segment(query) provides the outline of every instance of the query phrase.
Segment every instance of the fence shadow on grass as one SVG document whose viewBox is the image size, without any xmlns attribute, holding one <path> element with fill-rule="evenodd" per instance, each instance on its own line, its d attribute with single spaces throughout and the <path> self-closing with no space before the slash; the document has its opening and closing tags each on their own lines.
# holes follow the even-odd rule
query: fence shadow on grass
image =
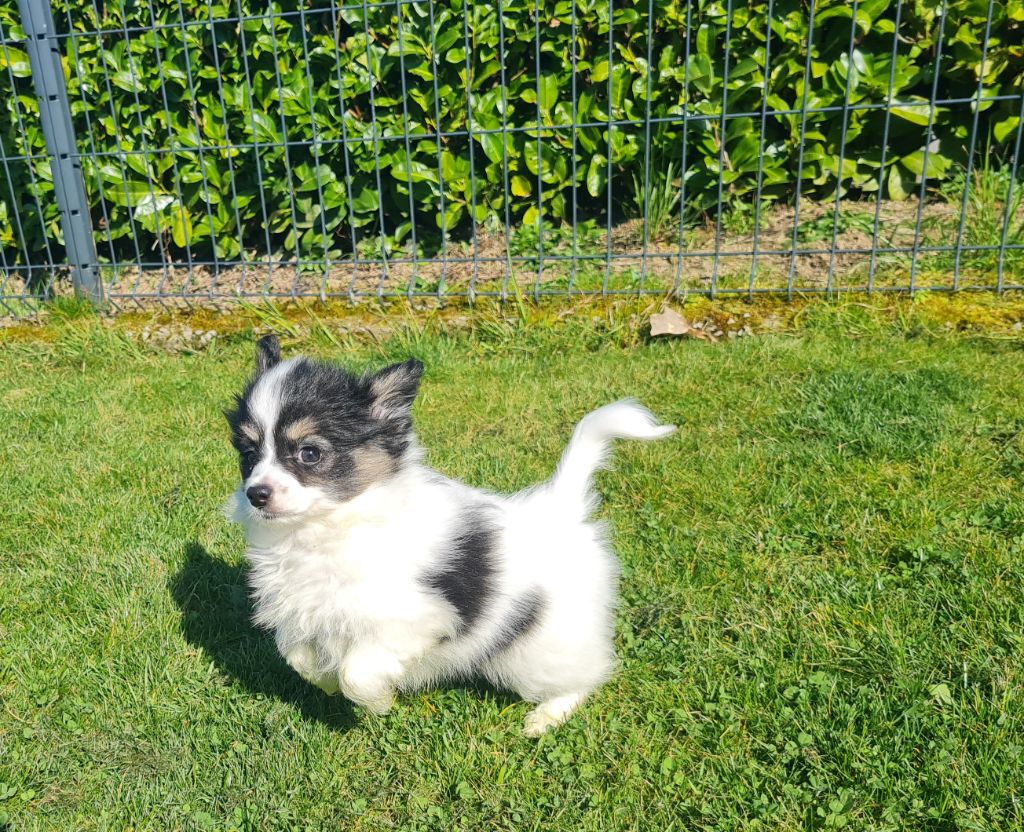
<svg viewBox="0 0 1024 832">
<path fill-rule="evenodd" d="M 219 668 L 251 692 L 280 700 L 296 707 L 305 718 L 315 720 L 335 730 L 348 730 L 356 721 L 351 705 L 340 696 L 329 697 L 297 676 L 279 655 L 270 636 L 257 630 L 251 623 L 251 608 L 243 565 L 233 565 L 215 558 L 200 544 L 193 542 L 185 547 L 185 565 L 170 581 L 171 593 L 182 614 L 182 629 L 187 641 L 203 650 Z"/>
</svg>

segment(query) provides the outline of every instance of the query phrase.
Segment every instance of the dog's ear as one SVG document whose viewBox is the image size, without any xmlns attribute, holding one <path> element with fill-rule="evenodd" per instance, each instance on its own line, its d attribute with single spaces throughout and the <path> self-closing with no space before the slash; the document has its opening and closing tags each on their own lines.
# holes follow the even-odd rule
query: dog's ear
<svg viewBox="0 0 1024 832">
<path fill-rule="evenodd" d="M 273 335 L 265 335 L 258 340 L 257 345 L 257 354 L 256 358 L 257 372 L 262 374 L 280 362 L 280 346 L 277 338 Z"/>
<path fill-rule="evenodd" d="M 411 359 L 405 362 L 389 366 L 369 379 L 369 388 L 372 399 L 371 414 L 380 419 L 394 419 L 408 416 L 415 398 L 424 367 L 418 360 Z"/>
</svg>

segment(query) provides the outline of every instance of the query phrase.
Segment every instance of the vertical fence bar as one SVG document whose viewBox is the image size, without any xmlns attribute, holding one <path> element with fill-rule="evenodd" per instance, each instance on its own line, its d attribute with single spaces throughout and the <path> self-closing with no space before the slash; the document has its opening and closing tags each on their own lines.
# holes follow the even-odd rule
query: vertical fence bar
<svg viewBox="0 0 1024 832">
<path fill-rule="evenodd" d="M 939 13 L 940 19 L 931 92 L 929 104 L 920 184 L 913 242 L 911 249 L 911 264 L 908 290 L 912 295 L 916 288 L 916 279 L 923 213 L 926 194 L 928 159 L 937 100 L 947 13 L 947 1 L 943 0 Z M 969 181 L 965 178 L 964 188 L 969 187 Z"/>
<path fill-rule="evenodd" d="M 240 275 L 236 289 L 236 294 L 241 294 L 247 278 L 246 240 L 242 222 L 237 184 L 237 175 L 233 160 L 232 140 L 230 131 L 224 94 L 216 27 L 212 4 L 212 0 L 207 0 L 207 8 L 209 16 L 210 47 L 213 60 L 214 76 L 216 80 L 217 97 L 221 104 L 221 122 L 224 132 L 224 143 L 226 147 L 223 153 L 227 163 L 231 194 L 231 203 L 239 240 Z M 200 130 L 198 111 L 193 110 L 192 116 L 197 125 L 200 146 L 202 146 L 205 130 Z M 184 42 L 184 10 L 179 0 L 178 6 Z M 190 87 L 194 90 L 190 68 L 188 74 Z M 258 151 L 254 145 L 254 155 L 258 164 Z M 214 154 L 219 155 L 220 151 L 212 150 Z M 244 142 L 244 130 L 240 140 Z M 216 246 L 217 242 L 215 238 L 212 242 Z"/>
<path fill-rule="evenodd" d="M 607 106 L 607 158 L 606 187 L 607 191 L 606 220 L 606 252 L 605 273 L 602 285 L 602 298 L 607 296 L 611 274 L 612 250 L 613 201 L 612 201 L 613 165 L 614 96 L 613 91 L 614 65 L 614 0 L 609 0 L 608 7 L 608 67 L 607 90 L 608 101 Z"/>
<path fill-rule="evenodd" d="M 137 141 L 141 148 L 142 160 L 147 169 L 155 169 L 159 151 L 151 149 L 146 136 L 147 126 L 139 91 L 140 87 L 145 89 L 135 68 L 135 62 L 132 56 L 131 35 L 129 31 L 127 14 L 126 10 L 121 9 L 121 31 L 124 37 L 125 51 L 138 131 Z M 169 251 L 170 241 L 165 241 L 157 197 L 152 174 L 146 177 L 146 194 L 142 200 L 149 199 L 148 205 L 153 208 L 153 216 L 156 224 L 155 240 L 160 253 L 162 268 L 162 277 L 156 289 L 157 298 L 162 306 L 165 298 L 164 288 L 167 283 L 174 262 Z M 136 214 L 143 203 L 134 202 L 132 207 Z"/>
<path fill-rule="evenodd" d="M 651 117 L 653 32 L 654 0 L 648 0 L 648 10 L 645 79 L 645 106 L 644 127 L 645 131 L 643 217 L 643 230 L 640 273 L 637 294 L 642 295 L 647 274 L 650 237 L 651 189 Z"/>
<path fill-rule="evenodd" d="M 978 71 L 978 81 L 968 153 L 964 187 L 960 207 L 960 214 L 955 244 L 953 276 L 953 290 L 959 289 L 959 277 L 967 210 L 979 123 L 985 84 L 985 79 L 994 5 L 994 0 L 989 0 L 985 27 L 981 50 L 981 56 Z M 927 177 L 927 167 L 925 167 L 921 176 Z M 929 144 L 932 140 L 930 134 L 926 138 Z"/>
<path fill-rule="evenodd" d="M 384 209 L 385 198 L 381 173 L 380 147 L 382 134 L 376 115 L 376 98 L 375 87 L 381 82 L 374 69 L 374 59 L 371 47 L 375 43 L 370 31 L 370 8 L 366 0 L 361 3 L 365 56 L 367 75 L 370 115 L 369 133 L 371 137 L 375 180 L 378 194 L 378 211 L 380 251 L 380 276 L 376 292 L 377 301 L 383 300 L 385 286 L 390 278 L 390 268 L 388 258 L 389 246 Z"/>
<path fill-rule="evenodd" d="M 174 192 L 177 202 L 173 210 L 182 226 L 188 274 L 186 283 L 182 286 L 180 294 L 185 303 L 188 304 L 188 292 L 191 287 L 195 272 L 191 240 L 192 236 L 191 227 L 191 216 L 185 203 L 181 174 L 175 150 L 178 143 L 174 131 L 167 90 L 167 83 L 163 68 L 164 62 L 161 54 L 160 41 L 162 34 L 168 30 L 158 29 L 152 0 L 147 0 L 150 23 L 152 30 L 156 68 L 165 121 L 174 187 Z M 129 51 L 129 66 L 134 72 L 133 65 Z M 201 139 L 196 145 L 202 145 Z"/>
<path fill-rule="evenodd" d="M 21 245 L 26 264 L 30 263 L 28 252 L 16 199 L 13 182 L 8 163 L 6 151 L 1 137 L 0 140 L 0 164 L 6 174 L 5 180 L 11 199 L 11 216 L 13 220 L 12 229 L 15 233 L 16 239 Z M 13 274 L 12 265 L 8 260 L 4 246 L 0 244 L 0 273 L 4 277 L 0 286 L 0 303 L 9 315 L 18 318 L 18 312 L 4 301 L 8 294 L 7 289 Z M 21 291 L 22 297 L 29 298 L 29 289 L 32 271 L 28 271 Z M 3 45 L 3 52 L 7 52 L 6 42 L 2 29 L 0 29 L 0 41 Z M 0 204 L 2 204 L 2 196 L 0 196 Z"/>
<path fill-rule="evenodd" d="M 846 137 L 848 125 L 851 91 L 851 78 L 856 71 L 854 59 L 856 43 L 858 0 L 853 0 L 851 16 L 851 24 L 847 55 L 847 68 L 844 92 L 840 137 L 840 145 L 836 178 L 836 190 L 833 211 L 831 241 L 826 286 L 826 292 L 829 297 L 832 295 L 840 215 L 840 205 L 843 192 L 843 181 L 846 146 Z"/>
<path fill-rule="evenodd" d="M 810 0 L 806 58 L 801 99 L 798 159 L 797 158 L 794 208 L 790 263 L 787 281 L 787 298 L 792 300 L 795 278 L 799 231 L 799 221 L 804 153 L 806 144 L 807 111 L 808 93 L 811 77 L 811 67 L 813 58 L 815 11 L 815 1 Z"/>
<path fill-rule="evenodd" d="M 335 4 L 335 0 L 331 0 L 330 6 L 334 46 L 333 61 L 338 87 L 338 101 L 342 142 L 342 154 L 344 163 L 346 196 L 347 196 L 346 214 L 349 225 L 351 240 L 353 267 L 347 295 L 350 302 L 355 300 L 355 286 L 359 271 L 358 240 L 354 214 L 352 209 L 353 201 L 352 185 L 353 181 L 351 152 L 347 128 L 348 105 L 345 98 L 344 82 L 341 70 L 341 50 L 342 36 L 340 27 L 341 13 Z M 325 283 L 329 275 L 325 271 Z"/>
<path fill-rule="evenodd" d="M 542 126 L 542 78 L 540 52 L 540 43 L 541 39 L 540 18 L 541 13 L 540 0 L 535 0 L 534 10 L 535 24 L 535 38 L 534 43 L 536 82 L 537 146 L 537 176 L 538 198 L 536 226 L 537 230 L 537 237 L 538 267 L 534 282 L 533 295 L 535 303 L 539 298 L 539 286 L 543 276 L 544 258 L 543 200 L 544 196 L 543 177 Z"/>
<path fill-rule="evenodd" d="M 886 187 L 886 165 L 891 119 L 892 101 L 894 96 L 896 67 L 897 61 L 903 0 L 898 0 L 896 6 L 891 57 L 882 138 L 882 145 L 875 205 L 867 290 L 869 294 L 873 291 L 877 264 L 879 225 L 882 197 Z M 892 245 L 893 237 L 889 237 Z"/>
<path fill-rule="evenodd" d="M 303 53 L 308 107 L 310 120 L 311 145 L 314 162 L 314 173 L 318 202 L 317 207 L 320 223 L 323 252 L 323 271 L 324 277 L 320 285 L 320 298 L 324 298 L 324 285 L 329 277 L 331 266 L 331 248 L 329 235 L 326 223 L 326 206 L 324 198 L 324 188 L 321 176 L 321 143 L 317 127 L 316 100 L 310 66 L 312 62 L 307 31 L 307 20 L 304 9 L 300 6 L 299 18 Z"/>
<path fill-rule="evenodd" d="M 249 112 L 248 126 L 251 133 L 251 141 L 256 170 L 257 186 L 262 219 L 266 254 L 267 276 L 263 291 L 264 296 L 270 292 L 273 280 L 274 264 L 274 257 L 270 234 L 270 223 L 266 200 L 260 150 L 260 142 L 255 117 L 254 75 L 250 71 L 248 47 L 242 7 L 240 0 L 236 0 L 235 8 L 240 21 L 237 29 L 241 46 L 239 53 L 242 58 L 242 65 L 245 81 L 245 105 Z M 225 121 L 225 131 L 227 123 L 227 104 L 218 69 L 218 95 L 220 99 L 221 111 Z M 216 35 L 212 26 L 215 16 L 212 0 L 207 0 L 208 13 L 211 20 L 211 31 L 214 53 L 216 58 Z M 227 132 L 224 133 L 226 141 L 230 142 Z"/>
<path fill-rule="evenodd" d="M 682 138 L 681 143 L 679 215 L 679 237 L 675 279 L 672 290 L 672 295 L 677 296 L 682 279 L 685 248 L 687 156 L 688 133 L 689 71 L 691 52 L 691 40 L 692 4 L 687 2 L 686 11 L 683 64 L 684 72 L 682 100 L 681 127 Z"/>
<path fill-rule="evenodd" d="M 140 306 L 137 296 L 143 273 L 143 261 L 137 224 L 132 207 L 132 200 L 129 190 L 129 181 L 125 149 L 129 144 L 121 128 L 117 113 L 117 100 L 114 93 L 107 61 L 103 60 L 98 63 L 102 67 L 103 87 L 106 93 L 107 108 L 109 112 L 117 154 L 112 158 L 116 158 L 120 177 L 120 192 L 124 199 L 125 212 L 130 230 L 130 236 L 137 266 L 136 278 L 128 295 Z M 104 37 L 110 36 L 110 29 L 105 35 L 100 29 L 95 36 L 98 49 L 103 50 Z M 102 20 L 98 3 L 94 0 L 90 5 L 95 20 Z M 114 268 L 113 283 L 120 284 L 120 263 Z M 95 138 L 91 133 L 91 145 L 95 151 Z M 72 28 L 72 21 L 69 16 L 68 26 Z M 116 212 L 111 210 L 112 219 L 116 216 Z M 120 261 L 120 255 L 114 259 Z"/>
<path fill-rule="evenodd" d="M 406 76 L 404 44 L 404 37 L 402 28 L 403 2 L 396 2 L 397 35 L 399 50 L 399 61 L 403 124 L 404 147 L 407 161 L 407 173 L 408 199 L 411 240 L 412 266 L 407 286 L 407 298 L 411 300 L 418 281 L 418 246 L 416 228 L 416 211 L 412 165 L 413 160 L 410 138 L 410 122 Z"/>
<path fill-rule="evenodd" d="M 1016 134 L 1006 198 L 1004 205 L 1004 214 L 999 246 L 997 268 L 997 291 L 1001 294 L 1004 290 L 1004 270 L 1008 235 L 1012 213 L 1014 213 L 1013 194 L 1021 155 L 1022 137 L 1024 130 L 1024 92 L 1021 96 L 1021 108 L 1019 113 Z M 1024 230 L 1024 221 L 1020 227 Z"/>
<path fill-rule="evenodd" d="M 463 32 L 464 44 L 466 99 L 467 110 L 466 117 L 466 124 L 469 164 L 471 237 L 472 241 L 472 271 L 467 292 L 471 303 L 475 298 L 475 289 L 479 272 L 479 257 L 477 199 L 476 195 L 477 189 L 475 162 L 473 107 L 473 84 L 476 62 L 475 54 L 470 42 L 470 19 L 474 13 L 472 0 L 464 0 Z M 473 28 L 473 41 L 476 41 L 476 23 L 474 19 Z"/>
<path fill-rule="evenodd" d="M 185 25 L 185 13 L 181 0 L 177 0 L 178 20 L 185 66 L 186 79 L 190 97 L 186 117 L 195 130 L 197 138 L 198 167 L 202 184 L 202 199 L 205 204 L 205 211 L 209 230 L 214 272 L 211 279 L 208 294 L 209 299 L 215 297 L 216 289 L 221 270 L 217 230 L 213 216 L 211 188 L 207 175 L 204 153 L 203 127 L 198 115 L 196 104 L 196 91 L 195 80 L 192 73 L 188 39 L 189 35 Z M 238 223 L 240 257 L 244 250 L 241 225 Z M 169 123 L 168 132 L 172 132 Z M 244 275 L 244 260 L 242 268 Z M 213 34 L 211 26 L 211 38 Z M 150 9 L 152 15 L 152 5 Z"/>
<path fill-rule="evenodd" d="M 268 11 L 266 19 L 269 24 L 271 35 L 271 49 L 274 61 L 274 76 L 280 105 L 278 112 L 281 135 L 281 147 L 285 173 L 285 181 L 287 185 L 288 201 L 292 222 L 292 232 L 294 239 L 292 249 L 295 260 L 294 270 L 295 274 L 289 294 L 291 298 L 295 299 L 302 272 L 302 256 L 301 243 L 302 235 L 299 228 L 296 200 L 296 190 L 289 146 L 288 126 L 283 105 L 284 93 L 281 72 L 282 61 L 278 47 L 278 21 L 287 21 L 286 26 L 291 23 L 271 9 Z M 281 249 L 287 244 L 287 235 Z M 303 19 L 300 25 L 305 25 Z"/>
<path fill-rule="evenodd" d="M 721 108 L 719 119 L 718 175 L 716 207 L 714 252 L 709 290 L 712 298 L 716 297 L 717 293 L 719 269 L 721 258 L 722 228 L 722 216 L 724 189 L 724 179 L 726 160 L 726 142 L 731 40 L 733 8 L 732 0 L 728 0 L 726 8 L 726 21 L 723 52 L 723 74 Z"/>
<path fill-rule="evenodd" d="M 571 31 L 570 44 L 571 92 L 572 97 L 571 136 L 572 218 L 572 249 L 570 265 L 570 274 L 567 286 L 567 297 L 571 297 L 573 286 L 576 278 L 578 261 L 578 245 L 577 236 L 578 214 L 577 126 L 579 119 L 577 93 L 577 0 L 571 0 Z"/>
<path fill-rule="evenodd" d="M 505 265 L 500 293 L 500 299 L 503 304 L 507 300 L 509 280 L 514 280 L 512 263 L 511 242 L 510 169 L 508 149 L 508 90 L 506 72 L 506 42 L 504 24 L 504 0 L 498 0 L 497 6 L 499 31 L 499 59 L 501 94 L 502 163 L 503 188 Z M 435 102 L 438 95 L 435 72 Z M 518 284 L 514 285 L 518 294 Z M 433 31 L 433 19 L 431 19 L 431 26 Z"/>
<path fill-rule="evenodd" d="M 14 184 L 15 180 L 12 174 L 9 163 L 10 157 L 18 155 L 16 145 L 12 154 L 8 154 L 0 134 L 0 165 L 3 169 L 12 211 L 13 224 L 26 268 L 30 267 L 33 259 L 29 250 L 27 237 L 23 225 Z M 7 36 L 0 23 L 0 45 L 2 45 L 2 55 L 7 66 L 7 74 L 12 91 L 16 89 L 15 80 L 11 67 L 11 57 L 8 50 Z M 38 202 L 38 195 L 31 159 L 26 159 L 26 165 L 32 184 L 33 195 Z M 51 268 L 54 264 L 44 227 L 42 237 Z M 20 110 L 15 102 L 15 110 L 19 124 L 19 132 L 24 136 L 24 131 L 21 121 Z M 38 214 L 41 224 L 43 216 L 41 206 L 38 207 Z M 30 148 L 25 146 L 26 155 L 30 155 Z"/>
<path fill-rule="evenodd" d="M 752 299 L 756 276 L 761 220 L 760 212 L 764 177 L 764 161 L 769 91 L 771 76 L 771 22 L 773 13 L 773 0 L 768 0 L 767 15 L 767 23 L 765 29 L 765 43 L 762 99 L 760 115 L 760 130 L 758 164 L 754 201 L 751 267 L 748 283 L 748 299 Z"/>
<path fill-rule="evenodd" d="M 59 47 L 49 0 L 19 0 L 19 9 L 27 40 L 27 46 L 43 132 L 49 153 L 55 193 L 61 218 L 67 256 L 72 268 L 72 279 L 76 293 L 99 305 L 103 300 L 103 286 L 100 278 L 88 204 L 86 198 L 80 159 L 78 155 Z"/>
<path fill-rule="evenodd" d="M 440 96 L 437 67 L 441 61 L 437 53 L 436 42 L 437 29 L 435 24 L 434 3 L 429 1 L 428 8 L 430 39 L 430 55 L 434 110 L 434 135 L 436 151 L 438 176 L 439 222 L 441 237 L 440 245 L 441 271 L 437 286 L 437 295 L 439 299 L 443 296 L 446 286 L 448 266 L 448 240 L 447 211 L 445 201 L 445 184 L 442 160 L 442 120 L 440 106 Z M 507 163 L 507 153 L 502 145 L 506 155 L 505 162 L 506 200 L 505 209 L 506 213 L 505 234 L 506 250 L 508 245 L 508 236 Z M 504 53 L 503 40 L 499 51 L 502 64 L 502 86 L 504 91 Z M 500 25 L 502 10 L 499 2 L 498 12 Z"/>
</svg>

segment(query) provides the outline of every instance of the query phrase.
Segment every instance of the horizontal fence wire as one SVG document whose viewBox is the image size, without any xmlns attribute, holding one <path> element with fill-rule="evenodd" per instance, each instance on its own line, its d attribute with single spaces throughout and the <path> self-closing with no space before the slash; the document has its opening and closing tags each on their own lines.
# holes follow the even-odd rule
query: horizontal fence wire
<svg viewBox="0 0 1024 832">
<path fill-rule="evenodd" d="M 1024 35 L 1024 25 L 1005 3 L 946 0 L 930 8 L 895 0 L 873 2 L 696 0 L 422 0 L 287 2 L 271 11 L 249 0 L 23 1 L 52 15 L 53 27 L 42 36 L 64 61 L 66 99 L 94 242 L 103 302 L 113 305 L 198 304 L 241 298 L 426 298 L 601 295 L 772 294 L 1018 289 L 1024 282 L 1024 186 L 1020 161 L 1024 123 L 1024 66 L 1004 56 Z M 40 122 L 38 68 L 29 60 L 25 21 L 16 1 L 0 0 L 0 105 L 8 111 L 0 132 L 0 316 L 30 315 L 52 298 L 71 293 L 73 266 L 63 243 L 70 209 L 56 204 L 54 187 L 68 190 Z"/>
</svg>

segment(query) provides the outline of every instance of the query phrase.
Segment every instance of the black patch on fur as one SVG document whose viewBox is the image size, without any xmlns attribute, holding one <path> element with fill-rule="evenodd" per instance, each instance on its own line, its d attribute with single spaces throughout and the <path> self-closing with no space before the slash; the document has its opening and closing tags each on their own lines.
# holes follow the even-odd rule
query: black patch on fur
<svg viewBox="0 0 1024 832">
<path fill-rule="evenodd" d="M 274 448 L 279 463 L 304 485 L 316 485 L 339 500 L 350 499 L 374 481 L 395 472 L 412 439 L 411 409 L 424 366 L 415 360 L 393 365 L 375 375 L 356 376 L 340 367 L 302 357 L 290 367 L 280 389 L 280 406 L 273 430 Z M 248 402 L 262 374 L 277 364 L 280 358 L 277 340 L 271 335 L 259 340 L 257 371 L 226 416 L 232 431 L 232 443 L 239 452 L 243 480 L 258 461 L 261 442 L 255 444 L 241 429 L 246 423 L 255 425 Z M 314 464 L 302 464 L 299 451 L 308 445 L 316 448 L 321 458 Z"/>
<path fill-rule="evenodd" d="M 377 400 L 372 390 L 373 377 L 357 377 L 341 368 L 301 358 L 291 370 L 284 381 L 282 404 L 274 437 L 286 433 L 288 425 L 307 418 L 316 421 L 318 431 L 323 430 L 332 446 L 342 450 L 350 450 L 372 441 L 397 460 L 405 453 L 411 438 L 411 397 L 404 409 L 390 413 L 387 418 L 376 418 L 373 414 Z"/>
<path fill-rule="evenodd" d="M 486 661 L 496 656 L 513 645 L 516 641 L 524 636 L 534 628 L 543 612 L 546 602 L 542 593 L 537 589 L 533 589 L 515 601 L 510 615 L 503 623 L 501 629 L 493 642 L 488 648 L 481 661 Z"/>
<path fill-rule="evenodd" d="M 494 561 L 496 540 L 498 529 L 490 510 L 483 505 L 468 510 L 460 520 L 440 567 L 423 577 L 423 583 L 443 596 L 457 610 L 461 623 L 461 629 L 471 628 L 485 608 L 492 593 L 496 569 Z"/>
<path fill-rule="evenodd" d="M 372 389 L 372 378 L 354 376 L 340 368 L 302 358 L 289 372 L 283 384 L 281 405 L 274 431 L 274 444 L 278 460 L 301 484 L 318 486 L 339 499 L 350 499 L 372 482 L 395 472 L 412 439 L 411 404 L 402 411 L 389 412 L 385 419 L 376 415 L 377 398 Z M 314 465 L 303 464 L 299 456 L 301 448 L 311 446 L 320 451 L 320 460 Z M 300 425 L 304 428 L 296 435 L 295 428 Z"/>
</svg>

